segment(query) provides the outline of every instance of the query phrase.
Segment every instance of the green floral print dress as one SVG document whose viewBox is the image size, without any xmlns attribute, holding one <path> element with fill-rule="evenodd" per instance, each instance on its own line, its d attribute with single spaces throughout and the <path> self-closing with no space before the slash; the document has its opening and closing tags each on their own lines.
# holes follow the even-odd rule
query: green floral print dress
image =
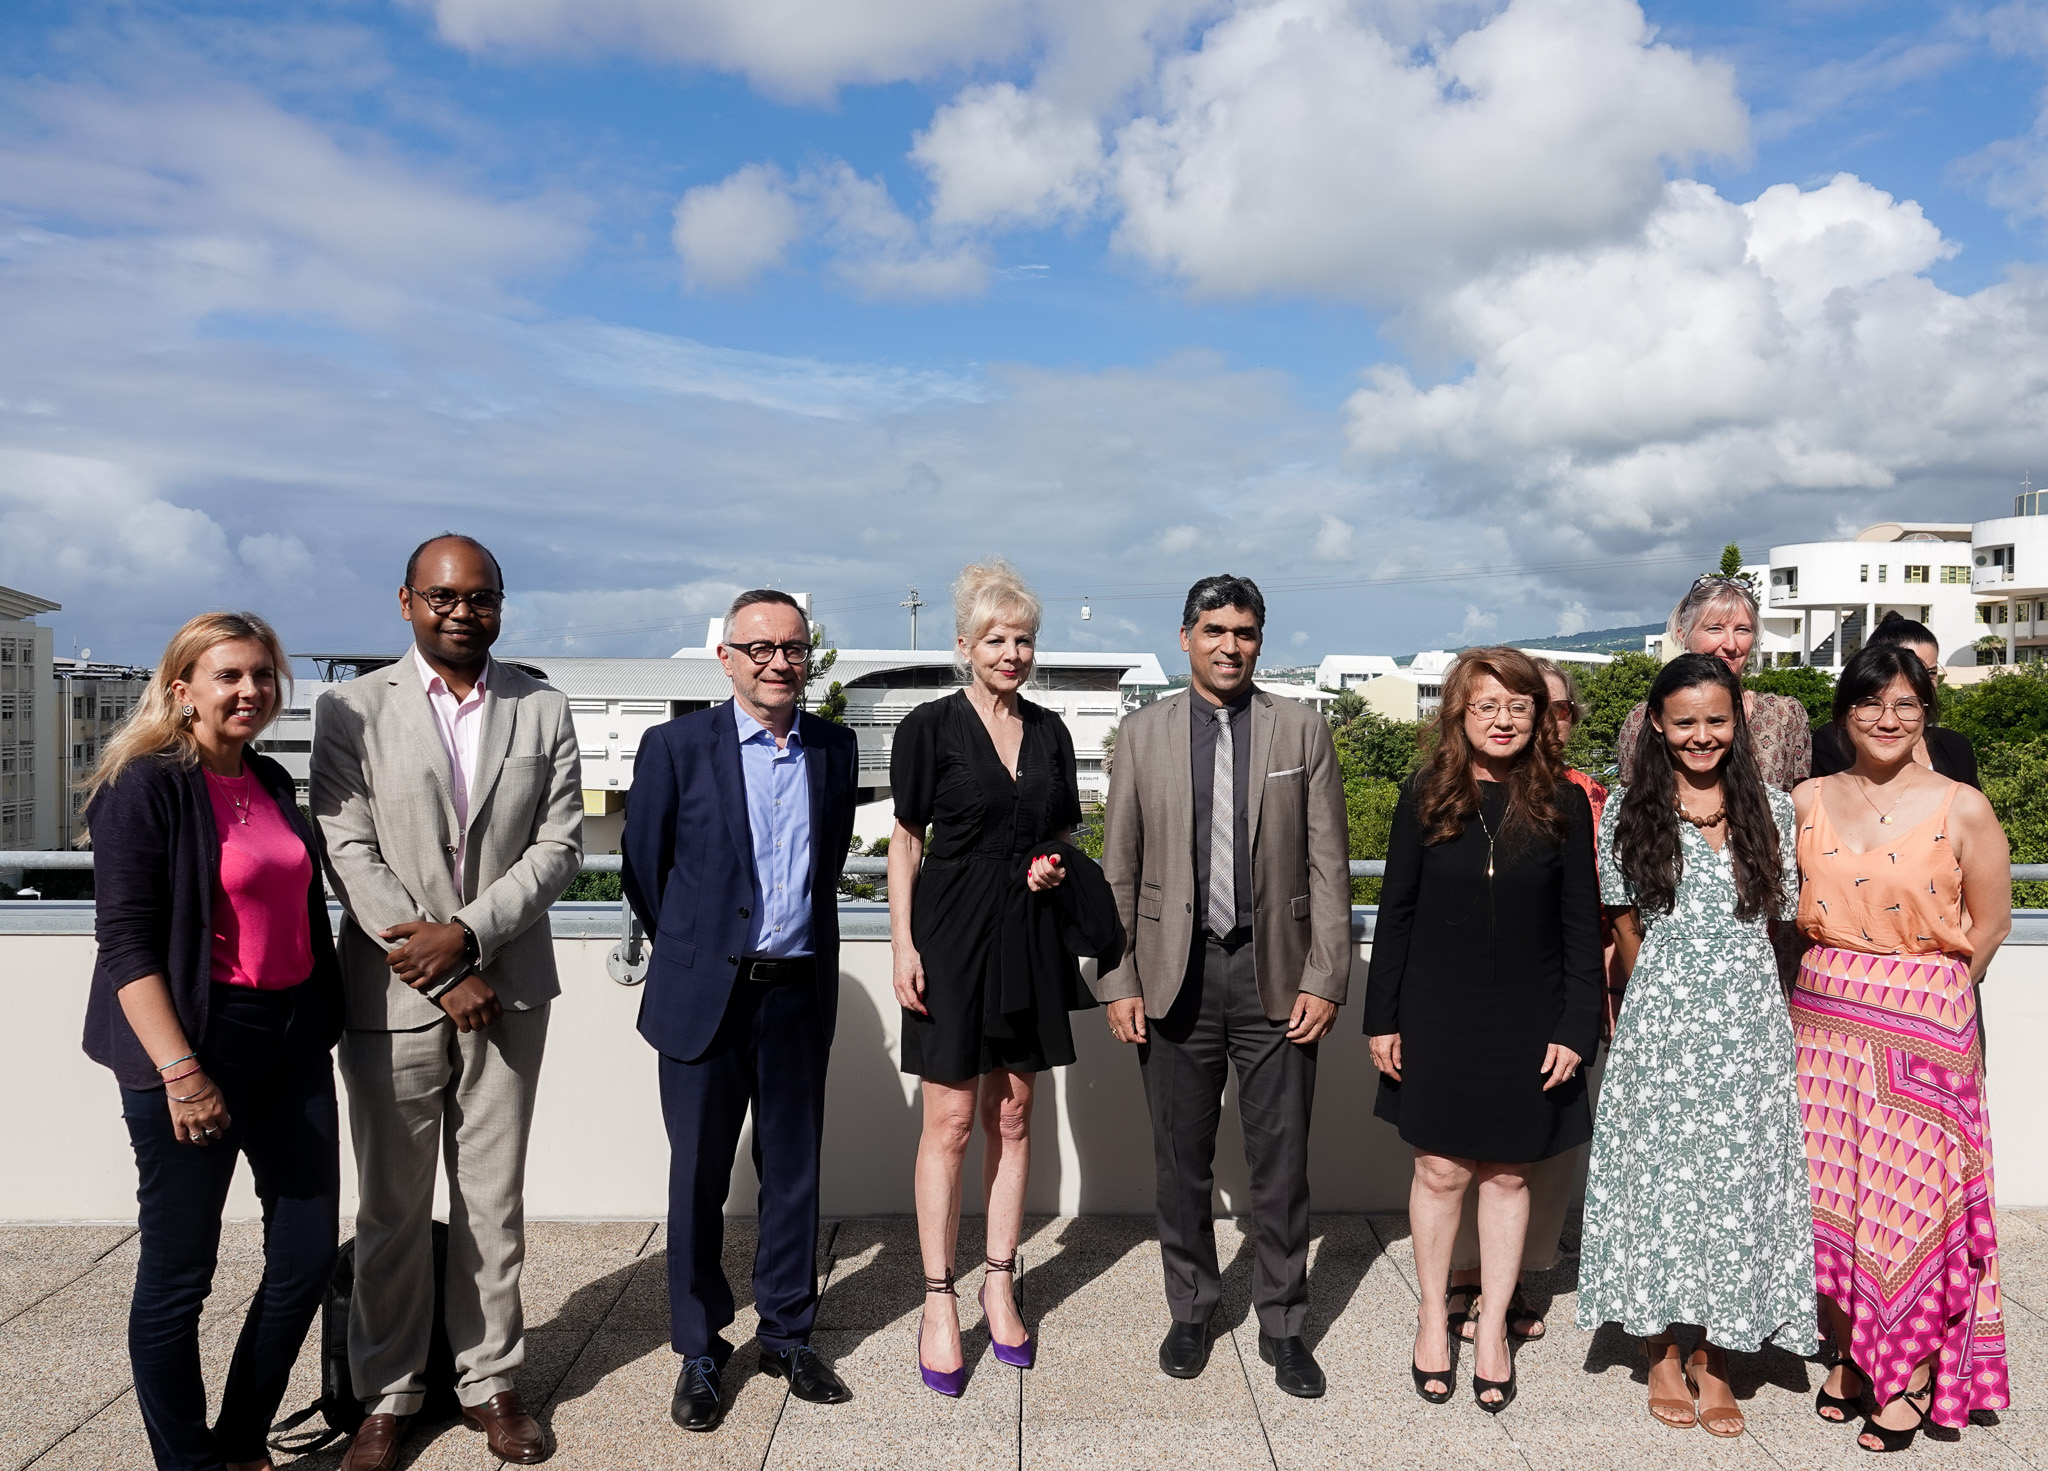
<svg viewBox="0 0 2048 1471">
<path fill-rule="evenodd" d="M 1745 1353 L 1776 1337 L 1795 1351 L 1809 1351 L 1817 1341 L 1812 1217 L 1791 1024 L 1765 920 L 1739 921 L 1732 852 L 1716 852 L 1696 828 L 1681 822 L 1682 873 L 1671 914 L 1639 913 L 1646 933 L 1621 1011 L 1599 1094 L 1584 1215 L 1577 1320 L 1587 1330 L 1613 1320 L 1638 1337 L 1660 1334 L 1672 1323 L 1700 1325 L 1713 1345 Z M 1618 907 L 1637 904 L 1614 851 L 1614 832 L 1626 795 L 1618 790 L 1604 811 L 1598 849 L 1603 904 Z M 1791 799 L 1775 789 L 1768 794 L 1782 853 L 1787 919 L 1797 898 L 1796 827 Z"/>
</svg>

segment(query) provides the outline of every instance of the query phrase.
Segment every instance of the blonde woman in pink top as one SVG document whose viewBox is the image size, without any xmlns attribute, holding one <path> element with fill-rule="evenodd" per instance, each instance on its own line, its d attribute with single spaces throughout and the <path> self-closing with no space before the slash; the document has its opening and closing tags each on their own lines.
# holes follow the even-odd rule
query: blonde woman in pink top
<svg viewBox="0 0 2048 1471">
<path fill-rule="evenodd" d="M 89 995 L 84 1050 L 115 1074 L 137 1167 L 141 1249 L 128 1326 L 135 1391 L 156 1466 L 167 1471 L 263 1471 L 271 1465 L 264 1441 L 335 1260 L 338 1199 L 338 1120 L 330 1050 L 340 1031 L 339 976 L 309 830 L 295 805 L 292 779 L 277 763 L 245 748 L 274 718 L 289 667 L 274 631 L 251 613 L 195 617 L 173 637 L 135 713 L 109 744 L 89 784 L 86 814 L 95 851 L 97 959 Z M 247 1157 L 265 1214 L 264 1270 L 228 1367 L 217 1419 L 209 1426 L 198 1322 L 212 1282 L 224 1203 L 239 1157 Z"/>
</svg>

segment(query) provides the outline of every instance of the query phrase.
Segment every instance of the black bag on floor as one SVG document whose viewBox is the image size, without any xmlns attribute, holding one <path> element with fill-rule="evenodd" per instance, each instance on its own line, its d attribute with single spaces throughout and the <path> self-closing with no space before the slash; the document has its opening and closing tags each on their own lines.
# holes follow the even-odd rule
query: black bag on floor
<svg viewBox="0 0 2048 1471">
<path fill-rule="evenodd" d="M 319 1449 L 341 1437 L 354 1434 L 366 1417 L 364 1406 L 354 1395 L 348 1352 L 348 1333 L 355 1274 L 355 1239 L 341 1244 L 321 1313 L 321 1396 L 316 1402 L 273 1425 L 270 1445 L 275 1450 L 303 1453 Z M 432 1224 L 434 1300 L 433 1325 L 424 1372 L 425 1396 L 420 1418 L 434 1419 L 452 1416 L 460 1410 L 455 1394 L 457 1373 L 445 1324 L 445 1283 L 448 1253 L 448 1225 L 436 1219 Z M 324 1420 L 325 1429 L 309 1429 L 291 1434 L 316 1416 Z"/>
</svg>

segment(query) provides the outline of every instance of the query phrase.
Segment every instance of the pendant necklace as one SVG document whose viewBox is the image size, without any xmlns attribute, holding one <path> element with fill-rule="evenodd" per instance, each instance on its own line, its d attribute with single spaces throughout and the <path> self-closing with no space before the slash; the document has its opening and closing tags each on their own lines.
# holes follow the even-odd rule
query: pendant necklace
<svg viewBox="0 0 2048 1471">
<path fill-rule="evenodd" d="M 1495 871 L 1494 856 L 1495 848 L 1494 837 L 1483 811 L 1483 795 L 1482 804 L 1476 813 L 1487 836 L 1488 847 L 1486 873 L 1489 883 L 1493 880 Z"/>
<path fill-rule="evenodd" d="M 1893 814 L 1909 793 L 1903 794 L 1895 801 L 1889 809 L 1879 809 L 1869 793 L 1867 780 L 1858 778 L 1857 788 L 1878 818 L 1881 825 L 1893 825 Z"/>
</svg>

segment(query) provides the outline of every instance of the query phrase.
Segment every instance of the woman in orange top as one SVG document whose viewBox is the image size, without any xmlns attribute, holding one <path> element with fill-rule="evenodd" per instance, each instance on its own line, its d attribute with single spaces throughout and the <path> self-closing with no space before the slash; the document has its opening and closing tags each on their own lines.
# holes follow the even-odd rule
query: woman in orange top
<svg viewBox="0 0 2048 1471">
<path fill-rule="evenodd" d="M 1936 712 L 1937 690 L 1918 656 L 1897 645 L 1871 645 L 1850 659 L 1835 690 L 1835 723 L 1856 754 L 1850 770 L 1804 782 L 1795 793 L 1801 885 L 1799 927 L 1812 944 L 1801 964 L 1792 1007 L 1815 1225 L 1817 1279 L 1826 1321 L 1840 1358 L 1819 1393 L 1815 1411 L 1825 1421 L 1844 1423 L 1867 1393 L 1876 1407 L 1858 1440 L 1866 1451 L 1902 1451 L 1926 1420 L 1959 1430 L 1975 1411 L 2009 1404 L 1992 1193 L 1992 1158 L 1974 990 L 2011 926 L 2009 850 L 1994 812 L 1982 794 L 1918 764 L 1913 755 L 1919 733 Z"/>
</svg>

